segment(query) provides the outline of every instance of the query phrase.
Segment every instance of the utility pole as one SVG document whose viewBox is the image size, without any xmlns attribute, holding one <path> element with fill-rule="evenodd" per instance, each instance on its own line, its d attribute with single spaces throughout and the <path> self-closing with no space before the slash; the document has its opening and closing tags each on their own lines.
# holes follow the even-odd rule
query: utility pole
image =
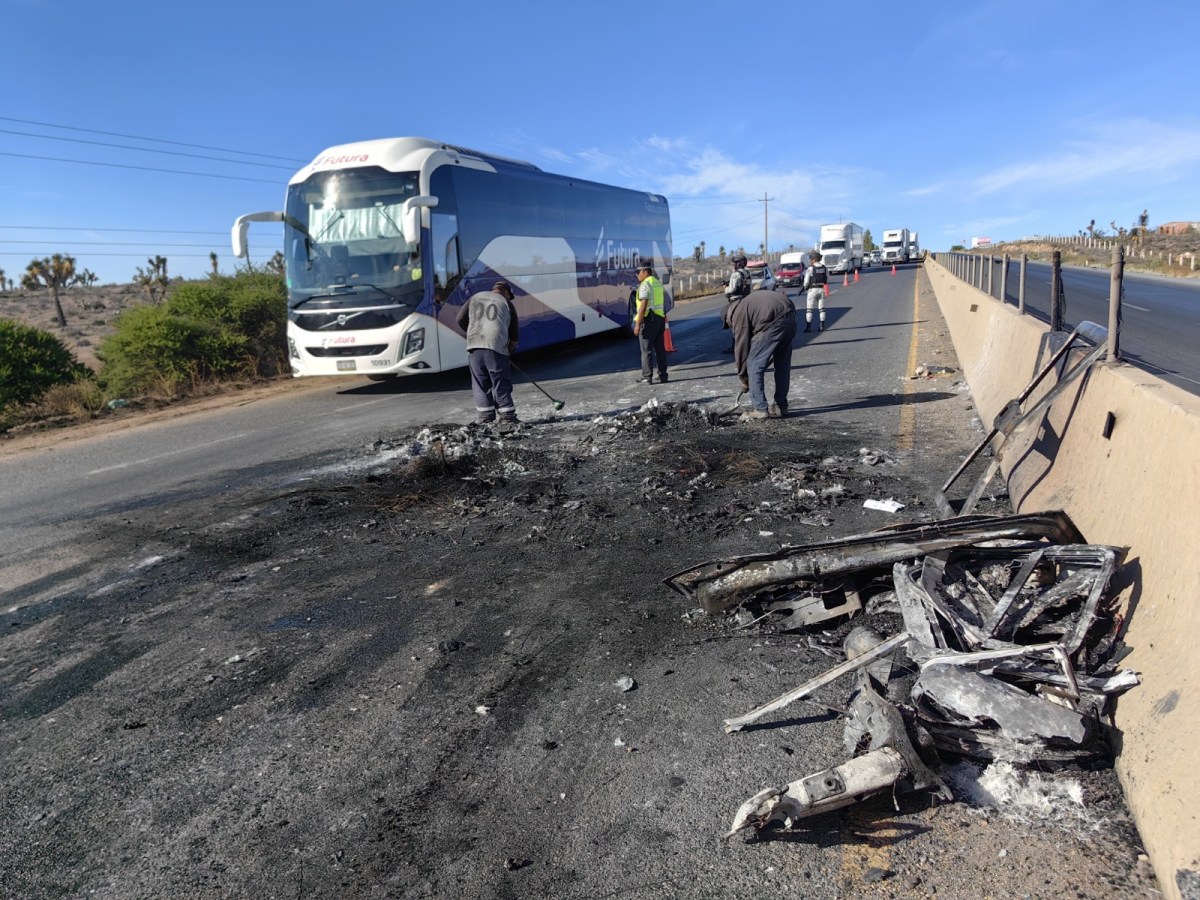
<svg viewBox="0 0 1200 900">
<path fill-rule="evenodd" d="M 763 258 L 765 263 L 769 264 L 768 223 L 768 203 L 774 199 L 767 196 L 765 191 L 764 196 L 759 202 L 764 202 L 764 230 L 763 253 Z"/>
</svg>

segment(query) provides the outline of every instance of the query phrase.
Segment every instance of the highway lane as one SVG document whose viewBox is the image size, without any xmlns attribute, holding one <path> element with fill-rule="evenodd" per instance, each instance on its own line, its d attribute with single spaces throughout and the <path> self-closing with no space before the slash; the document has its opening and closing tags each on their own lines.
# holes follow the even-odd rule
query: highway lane
<svg viewBox="0 0 1200 900">
<path fill-rule="evenodd" d="M 1127 272 L 1124 278 L 1124 296 L 1122 309 L 1121 354 L 1126 361 L 1192 393 L 1200 392 L 1200 281 Z M 1108 326 L 1109 269 L 1063 267 L 1066 325 L 1072 328 L 1084 319 Z M 1027 268 L 1026 307 L 1029 313 L 1044 321 L 1049 321 L 1051 265 L 1030 261 Z M 1009 262 L 1006 302 L 1017 305 L 1019 286 L 1019 259 Z M 992 296 L 999 296 L 1003 262 L 998 260 L 993 263 Z"/>
<path fill-rule="evenodd" d="M 281 385 L 278 393 L 208 411 L 148 422 L 131 417 L 126 425 L 87 439 L 73 439 L 67 432 L 51 447 L 22 451 L 19 441 L 0 447 L 0 590 L 52 565 L 47 560 L 86 558 L 87 549 L 73 546 L 73 534 L 96 517 L 230 491 L 297 484 L 328 468 L 379 463 L 379 454 L 370 446 L 422 423 L 468 422 L 475 416 L 466 370 L 376 384 L 361 378 L 306 380 Z M 591 417 L 636 408 L 652 395 L 696 401 L 727 409 L 736 392 L 731 357 L 723 352 L 730 338 L 719 324 L 722 296 L 679 305 L 672 315 L 672 333 L 679 351 L 671 357 L 676 378 L 652 394 L 637 385 L 637 345 L 630 339 L 606 335 L 518 357 L 520 366 L 567 406 L 560 416 Z M 900 278 L 882 278 L 882 269 L 847 289 L 835 284 L 829 303 L 829 331 L 799 336 L 794 389 L 808 404 L 854 416 L 872 403 L 883 405 L 903 371 L 911 321 L 913 270 Z M 538 422 L 553 416 L 549 404 L 525 378 L 517 375 L 515 394 L 522 419 Z M 831 370 L 840 373 L 836 380 L 826 381 Z M 5 574 L 11 566 L 26 574 Z"/>
</svg>

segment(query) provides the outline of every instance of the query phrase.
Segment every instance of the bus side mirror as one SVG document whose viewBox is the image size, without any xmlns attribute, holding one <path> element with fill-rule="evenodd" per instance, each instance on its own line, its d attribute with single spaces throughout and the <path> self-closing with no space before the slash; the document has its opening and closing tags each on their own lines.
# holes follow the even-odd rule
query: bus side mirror
<svg viewBox="0 0 1200 900">
<path fill-rule="evenodd" d="M 247 234 L 250 222 L 284 222 L 284 213 L 280 211 L 251 213 L 241 216 L 235 221 L 231 233 L 232 251 L 235 258 L 245 258 L 248 252 L 247 241 Z"/>
<path fill-rule="evenodd" d="M 430 195 L 422 195 L 408 198 L 404 203 L 402 218 L 403 237 L 411 249 L 419 246 L 421 225 L 420 212 L 422 208 L 432 208 L 438 206 L 438 198 Z"/>
</svg>

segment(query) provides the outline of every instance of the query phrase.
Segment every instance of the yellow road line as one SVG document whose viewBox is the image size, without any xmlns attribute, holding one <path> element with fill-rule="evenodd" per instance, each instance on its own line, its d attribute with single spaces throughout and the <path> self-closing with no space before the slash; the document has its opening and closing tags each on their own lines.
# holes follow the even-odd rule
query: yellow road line
<svg viewBox="0 0 1200 900">
<path fill-rule="evenodd" d="M 915 403 L 909 402 L 910 396 L 916 392 L 916 385 L 910 378 L 917 366 L 920 312 L 919 301 L 920 275 L 918 270 L 914 279 L 913 314 L 913 322 L 907 366 L 904 376 L 904 387 L 899 419 L 897 442 L 897 449 L 902 451 L 914 449 L 915 441 Z"/>
</svg>

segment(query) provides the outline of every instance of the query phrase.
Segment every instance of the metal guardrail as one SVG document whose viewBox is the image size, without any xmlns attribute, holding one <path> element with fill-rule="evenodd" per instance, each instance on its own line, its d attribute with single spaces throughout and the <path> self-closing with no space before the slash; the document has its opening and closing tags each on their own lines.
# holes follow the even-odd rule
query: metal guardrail
<svg viewBox="0 0 1200 900">
<path fill-rule="evenodd" d="M 953 275 L 1002 303 L 1007 302 L 1009 269 L 1014 259 L 1007 253 L 1000 257 L 987 253 L 953 251 L 932 253 L 933 257 Z M 1112 250 L 1106 358 L 1110 361 L 1120 361 L 1121 309 L 1124 295 L 1123 284 L 1125 252 L 1124 247 L 1116 246 Z M 1061 251 L 1054 251 L 1051 260 L 1050 330 L 1065 331 L 1065 294 L 1062 278 Z M 1026 315 L 1026 296 L 1028 253 L 1023 253 L 1019 258 L 1019 281 L 1017 293 L 1017 307 L 1019 314 Z M 994 290 L 994 270 L 997 262 L 1002 263 L 998 298 Z"/>
</svg>

